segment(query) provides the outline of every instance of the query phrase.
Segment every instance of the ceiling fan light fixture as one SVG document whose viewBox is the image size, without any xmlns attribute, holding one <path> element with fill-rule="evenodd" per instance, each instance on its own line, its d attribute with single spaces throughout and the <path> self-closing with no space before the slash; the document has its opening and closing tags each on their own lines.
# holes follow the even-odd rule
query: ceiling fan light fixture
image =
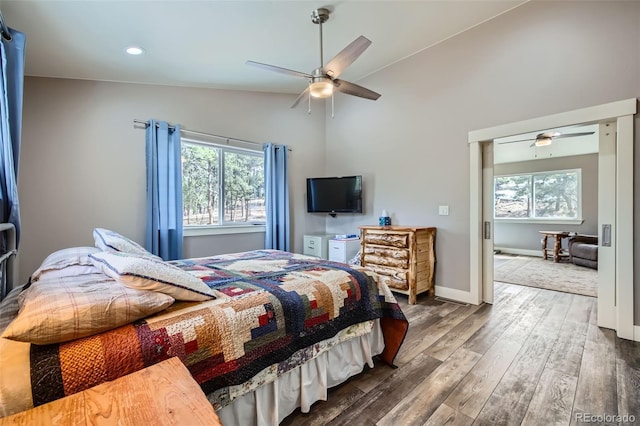
<svg viewBox="0 0 640 426">
<path fill-rule="evenodd" d="M 546 146 L 551 145 L 552 141 L 552 137 L 542 137 L 544 138 L 540 138 L 536 139 L 535 144 L 535 146 L 539 147 L 542 146 Z"/>
<path fill-rule="evenodd" d="M 146 51 L 141 47 L 132 45 L 125 48 L 125 52 L 130 55 L 134 55 L 134 56 L 143 54 Z"/>
<path fill-rule="evenodd" d="M 377 100 L 381 95 L 373 91 L 353 83 L 338 78 L 343 71 L 348 67 L 371 45 L 371 41 L 363 36 L 359 36 L 336 55 L 325 65 L 323 57 L 323 38 L 322 26 L 329 18 L 330 10 L 326 8 L 320 8 L 313 11 L 311 17 L 313 23 L 318 25 L 320 38 L 320 65 L 310 73 L 306 73 L 263 63 L 248 60 L 245 64 L 288 75 L 306 79 L 309 83 L 307 88 L 297 97 L 291 108 L 295 108 L 302 99 L 309 99 L 309 111 L 310 113 L 311 97 L 323 99 L 331 97 L 333 107 L 333 94 L 337 92 L 366 99 Z"/>
<path fill-rule="evenodd" d="M 325 78 L 321 78 L 311 83 L 309 87 L 310 95 L 316 98 L 325 98 L 330 97 L 333 93 L 334 84 L 330 80 Z"/>
</svg>

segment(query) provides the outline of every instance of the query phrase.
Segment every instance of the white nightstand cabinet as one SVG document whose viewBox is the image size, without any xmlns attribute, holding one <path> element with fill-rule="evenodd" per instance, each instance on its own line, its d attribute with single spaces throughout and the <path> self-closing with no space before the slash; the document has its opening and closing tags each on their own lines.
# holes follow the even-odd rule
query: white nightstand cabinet
<svg viewBox="0 0 640 426">
<path fill-rule="evenodd" d="M 304 241 L 303 254 L 306 255 L 318 257 L 324 259 L 328 259 L 328 242 L 330 238 L 334 236 L 329 234 L 312 234 L 308 235 L 304 235 Z"/>
<path fill-rule="evenodd" d="M 328 253 L 329 260 L 339 262 L 346 263 L 355 256 L 360 248 L 360 239 L 357 238 L 353 239 L 333 239 L 329 240 Z"/>
</svg>

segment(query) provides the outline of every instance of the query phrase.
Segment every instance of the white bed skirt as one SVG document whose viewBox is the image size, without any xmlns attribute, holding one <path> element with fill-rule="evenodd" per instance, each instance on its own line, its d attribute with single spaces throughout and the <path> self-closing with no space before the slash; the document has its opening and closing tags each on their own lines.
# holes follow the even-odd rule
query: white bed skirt
<svg viewBox="0 0 640 426">
<path fill-rule="evenodd" d="M 342 383 L 350 377 L 361 372 L 366 364 L 374 366 L 372 357 L 381 353 L 384 349 L 384 340 L 378 320 L 375 320 L 372 332 L 338 344 L 329 350 L 300 366 L 284 374 L 274 381 L 266 384 L 238 398 L 217 412 L 224 426 L 276 426 L 299 406 L 306 414 L 314 402 L 327 399 L 327 389 Z"/>
</svg>

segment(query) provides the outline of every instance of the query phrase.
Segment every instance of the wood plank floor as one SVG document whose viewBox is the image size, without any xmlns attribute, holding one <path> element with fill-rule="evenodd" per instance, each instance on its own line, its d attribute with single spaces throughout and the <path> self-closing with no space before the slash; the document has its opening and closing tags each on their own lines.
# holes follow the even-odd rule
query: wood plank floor
<svg viewBox="0 0 640 426">
<path fill-rule="evenodd" d="M 369 368 L 329 392 L 328 401 L 315 402 L 310 413 L 293 412 L 281 425 L 430 425 L 515 425 L 640 424 L 640 343 L 618 339 L 612 330 L 598 328 L 596 324 L 596 298 L 502 283 L 495 283 L 495 305 L 465 306 L 419 296 L 417 305 L 407 305 L 406 296 L 397 296 L 410 324 L 409 332 L 393 368 L 377 362 L 374 369 Z M 635 422 L 630 421 L 629 416 L 635 416 Z"/>
</svg>

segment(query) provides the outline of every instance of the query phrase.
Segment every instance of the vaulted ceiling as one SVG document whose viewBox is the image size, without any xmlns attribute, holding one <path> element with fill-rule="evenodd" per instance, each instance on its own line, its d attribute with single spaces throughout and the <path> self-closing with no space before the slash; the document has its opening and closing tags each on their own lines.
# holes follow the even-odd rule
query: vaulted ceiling
<svg viewBox="0 0 640 426">
<path fill-rule="evenodd" d="M 310 21 L 311 11 L 323 6 L 331 10 L 330 20 L 323 25 L 325 63 L 357 37 L 363 35 L 374 43 L 341 75 L 344 80 L 355 81 L 523 4 L 525 0 L 471 1 L 379 1 L 337 0 L 331 3 L 312 1 L 208 1 L 171 0 L 163 1 L 72 0 L 0 0 L 0 8 L 8 26 L 24 32 L 27 37 L 26 75 L 38 76 L 274 92 L 299 93 L 307 86 L 305 80 L 246 66 L 245 61 L 252 60 L 308 73 L 320 65 L 319 27 Z M 127 55 L 123 50 L 130 45 L 143 46 L 145 53 L 138 56 Z"/>
</svg>

